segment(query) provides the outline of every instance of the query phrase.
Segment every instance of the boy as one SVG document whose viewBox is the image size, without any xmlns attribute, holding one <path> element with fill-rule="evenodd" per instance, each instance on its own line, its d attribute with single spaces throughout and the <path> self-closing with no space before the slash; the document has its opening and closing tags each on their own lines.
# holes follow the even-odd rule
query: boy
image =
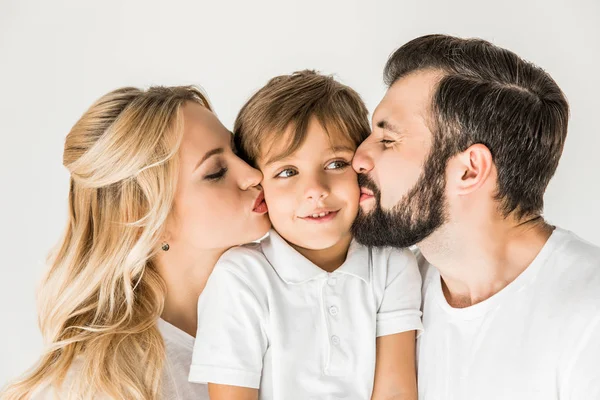
<svg viewBox="0 0 600 400">
<path fill-rule="evenodd" d="M 412 252 L 362 246 L 352 240 L 351 226 L 357 214 L 360 194 L 356 174 L 350 166 L 355 149 L 369 134 L 368 112 L 357 92 L 329 77 L 309 70 L 274 78 L 255 94 L 240 111 L 234 129 L 236 144 L 243 157 L 263 172 L 263 189 L 273 229 L 262 242 L 232 249 L 225 253 L 215 268 L 199 301 L 198 329 L 190 375 L 191 382 L 208 382 L 211 399 L 390 399 L 416 399 L 416 385 L 414 351 L 415 332 L 422 329 L 420 317 L 420 276 Z"/>
</svg>

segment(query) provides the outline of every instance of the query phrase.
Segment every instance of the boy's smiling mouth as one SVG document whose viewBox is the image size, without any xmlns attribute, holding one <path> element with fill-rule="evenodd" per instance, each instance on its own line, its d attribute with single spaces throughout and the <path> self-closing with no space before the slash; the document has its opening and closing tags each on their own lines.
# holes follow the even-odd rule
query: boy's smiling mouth
<svg viewBox="0 0 600 400">
<path fill-rule="evenodd" d="M 326 222 L 331 220 L 335 218 L 340 210 L 322 209 L 317 209 L 306 215 L 298 218 L 304 220 L 314 222 Z"/>
</svg>

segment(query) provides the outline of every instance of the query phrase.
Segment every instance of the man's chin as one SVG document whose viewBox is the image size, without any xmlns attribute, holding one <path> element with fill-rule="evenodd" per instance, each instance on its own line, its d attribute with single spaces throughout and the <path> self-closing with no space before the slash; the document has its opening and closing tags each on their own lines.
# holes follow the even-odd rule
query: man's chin
<svg viewBox="0 0 600 400">
<path fill-rule="evenodd" d="M 374 212 L 375 206 L 374 204 L 367 205 L 363 205 L 361 204 L 359 209 L 358 214 L 362 216 L 368 216 Z"/>
</svg>

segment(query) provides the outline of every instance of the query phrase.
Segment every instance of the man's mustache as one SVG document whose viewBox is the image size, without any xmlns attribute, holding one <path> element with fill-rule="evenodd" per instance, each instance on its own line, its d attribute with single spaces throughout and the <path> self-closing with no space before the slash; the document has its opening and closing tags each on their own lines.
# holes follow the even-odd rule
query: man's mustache
<svg viewBox="0 0 600 400">
<path fill-rule="evenodd" d="M 379 199 L 381 194 L 380 190 L 374 181 L 366 174 L 362 173 L 358 174 L 358 181 L 359 187 L 363 187 L 372 191 L 376 199 Z"/>
</svg>

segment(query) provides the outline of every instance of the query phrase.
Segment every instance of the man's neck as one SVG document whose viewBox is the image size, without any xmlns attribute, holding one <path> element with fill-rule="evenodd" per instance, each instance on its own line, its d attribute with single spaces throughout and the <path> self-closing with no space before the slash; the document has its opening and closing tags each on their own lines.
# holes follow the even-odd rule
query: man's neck
<svg viewBox="0 0 600 400">
<path fill-rule="evenodd" d="M 520 221 L 502 218 L 490 218 L 482 223 L 480 218 L 477 224 L 459 223 L 448 223 L 420 244 L 419 247 L 425 258 L 441 272 L 443 290 L 449 305 L 458 308 L 464 308 L 486 300 L 502 290 L 519 276 L 533 261 L 547 241 L 554 228 L 546 223 L 541 217 L 531 218 Z"/>
</svg>

